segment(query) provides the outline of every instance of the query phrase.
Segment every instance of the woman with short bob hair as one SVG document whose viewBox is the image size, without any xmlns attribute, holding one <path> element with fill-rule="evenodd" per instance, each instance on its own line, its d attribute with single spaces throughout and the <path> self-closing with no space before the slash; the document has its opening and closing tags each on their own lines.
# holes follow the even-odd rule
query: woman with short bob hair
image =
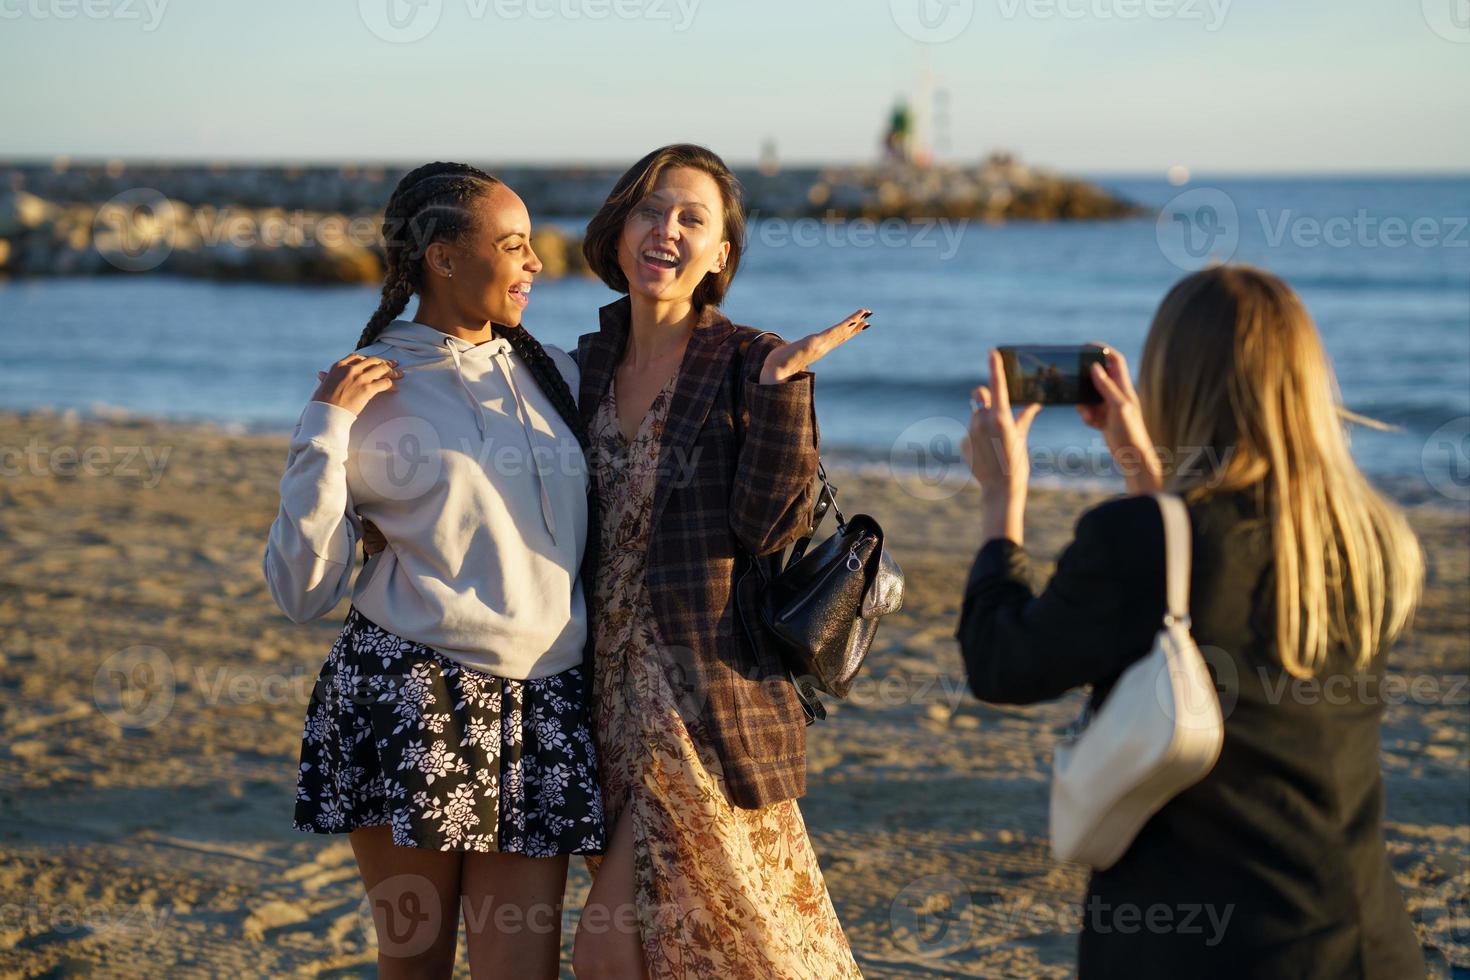
<svg viewBox="0 0 1470 980">
<path fill-rule="evenodd" d="M 746 215 L 739 181 L 715 154 L 703 147 L 686 144 L 676 144 L 656 151 L 634 165 L 615 186 L 604 204 L 587 226 L 582 248 L 590 269 L 612 290 L 626 294 L 630 291 L 629 277 L 619 261 L 620 242 L 627 219 L 651 195 L 664 171 L 675 168 L 690 168 L 707 175 L 719 189 L 724 244 L 728 246 L 721 265 L 698 281 L 690 298 L 693 308 L 699 310 L 722 303 L 737 272 L 746 246 Z"/>
<path fill-rule="evenodd" d="M 1036 405 L 1013 417 L 998 354 L 991 353 L 991 386 L 978 388 L 967 448 L 983 494 L 982 541 L 965 593 L 958 635 L 972 691 L 989 702 L 1034 703 L 1090 684 L 1092 708 L 1101 704 L 1124 669 L 1149 652 L 1165 617 L 1164 538 L 1155 492 L 1165 489 L 1184 496 L 1192 526 L 1191 628 L 1221 690 L 1224 744 L 1213 771 L 1154 813 L 1115 865 L 1091 874 L 1079 947 L 1080 977 L 1400 978 L 1425 976 L 1423 957 L 1385 850 L 1379 744 L 1383 699 L 1377 694 L 1391 645 L 1408 624 L 1424 576 L 1421 552 L 1402 512 L 1373 489 L 1348 452 L 1341 401 L 1321 338 L 1297 295 L 1278 277 L 1248 266 L 1226 265 L 1191 274 L 1172 288 L 1157 311 L 1145 345 L 1137 394 L 1120 354 L 1092 370 L 1105 403 L 1079 407 L 1086 422 L 1102 430 L 1115 460 L 1129 460 L 1128 495 L 1085 512 L 1044 593 L 1033 595 L 1021 542 L 1028 475 L 1026 437 Z"/>
<path fill-rule="evenodd" d="M 611 841 L 605 857 L 587 859 L 595 879 L 576 937 L 573 965 L 578 977 L 839 978 L 859 975 L 795 801 L 805 790 L 805 715 L 779 656 L 743 630 L 736 608 L 736 576 L 756 561 L 770 567 L 780 552 L 806 531 L 814 501 L 818 439 L 809 366 L 866 327 L 867 310 L 794 343 L 732 322 L 718 310 L 741 259 L 745 222 L 738 181 L 718 156 L 703 147 L 681 144 L 655 150 L 625 172 L 587 229 L 584 250 L 591 268 L 624 297 L 601 310 L 601 330 L 580 338 L 580 405 L 591 440 L 592 470 L 601 506 L 598 568 L 588 585 L 596 645 L 593 714 Z"/>
</svg>

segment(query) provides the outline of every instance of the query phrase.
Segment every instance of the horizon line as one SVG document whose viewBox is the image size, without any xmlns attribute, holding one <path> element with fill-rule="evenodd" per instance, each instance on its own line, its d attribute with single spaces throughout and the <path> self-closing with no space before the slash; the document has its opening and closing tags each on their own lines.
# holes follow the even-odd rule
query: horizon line
<svg viewBox="0 0 1470 980">
<path fill-rule="evenodd" d="M 160 156 L 88 154 L 19 155 L 0 157 L 0 167 L 71 166 L 103 166 L 120 163 L 125 166 L 217 167 L 232 168 L 372 168 L 411 169 L 424 161 L 372 156 L 360 158 L 285 155 L 210 157 L 184 155 Z M 1254 177 L 1417 177 L 1470 178 L 1470 163 L 1461 168 L 1433 166 L 1385 167 L 1378 166 L 1319 168 L 1301 167 L 1267 168 L 1236 167 L 1198 168 L 1183 164 L 1188 170 L 1191 183 L 1203 177 L 1247 178 Z M 625 170 L 630 164 L 602 159 L 540 158 L 498 159 L 470 156 L 463 160 L 507 168 Z M 1018 163 L 1040 169 L 1079 175 L 1117 178 L 1164 179 L 1176 163 L 1160 167 L 1131 167 L 1067 168 L 1052 164 L 1036 163 L 1016 154 Z M 837 159 L 793 158 L 778 161 L 778 170 L 838 168 L 885 165 L 885 161 L 873 159 Z M 969 158 L 935 160 L 937 166 L 971 165 L 984 162 L 988 155 Z M 755 170 L 762 166 L 762 161 L 736 158 L 728 162 L 732 169 Z"/>
</svg>

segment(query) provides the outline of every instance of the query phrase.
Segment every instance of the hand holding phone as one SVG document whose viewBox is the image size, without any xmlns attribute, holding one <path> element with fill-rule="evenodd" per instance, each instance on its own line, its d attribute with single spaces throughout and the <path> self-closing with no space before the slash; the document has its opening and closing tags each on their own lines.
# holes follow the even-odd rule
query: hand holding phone
<svg viewBox="0 0 1470 980">
<path fill-rule="evenodd" d="M 1017 404 L 1060 405 L 1064 404 L 1093 405 L 1103 401 L 1092 374 L 1092 364 L 1106 366 L 1109 348 L 1101 345 L 1089 344 L 1072 346 L 1012 345 L 999 347 L 1011 402 Z"/>
<path fill-rule="evenodd" d="M 1157 449 L 1149 435 L 1143 418 L 1141 401 L 1133 386 L 1127 362 L 1120 352 L 1109 349 L 1104 363 L 1092 368 L 1092 377 L 1102 399 L 1097 404 L 1078 404 L 1078 411 L 1084 423 L 1102 433 L 1115 462 L 1124 476 L 1129 494 L 1144 494 L 1157 492 L 1163 488 L 1163 473 Z"/>
</svg>

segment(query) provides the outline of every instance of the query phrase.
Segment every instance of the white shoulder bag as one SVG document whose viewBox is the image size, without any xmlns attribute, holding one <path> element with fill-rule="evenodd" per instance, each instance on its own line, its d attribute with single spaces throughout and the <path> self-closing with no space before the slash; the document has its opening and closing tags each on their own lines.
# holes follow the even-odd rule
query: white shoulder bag
<svg viewBox="0 0 1470 980">
<path fill-rule="evenodd" d="M 1190 631 L 1189 598 L 1191 551 L 1189 514 L 1181 498 L 1171 494 L 1157 494 L 1164 526 L 1167 612 L 1151 653 L 1127 667 L 1096 713 L 1082 717 L 1055 750 L 1050 809 L 1050 829 L 1053 853 L 1060 859 L 1081 862 L 1101 871 L 1111 866 L 1123 855 L 1147 820 L 1176 795 L 1209 774 L 1222 750 L 1223 722 L 1216 687 Z"/>
</svg>

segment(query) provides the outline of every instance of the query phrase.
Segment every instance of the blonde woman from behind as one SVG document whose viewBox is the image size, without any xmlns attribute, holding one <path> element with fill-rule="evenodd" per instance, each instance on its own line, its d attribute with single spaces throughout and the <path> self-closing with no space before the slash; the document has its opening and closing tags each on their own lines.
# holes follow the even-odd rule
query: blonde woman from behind
<svg viewBox="0 0 1470 980">
<path fill-rule="evenodd" d="M 1079 949 L 1080 977 L 1398 978 L 1425 975 L 1421 952 L 1387 859 L 1382 827 L 1384 789 L 1378 759 L 1382 700 L 1377 694 L 1391 643 L 1408 624 L 1424 575 L 1419 547 L 1402 513 L 1373 489 L 1349 455 L 1339 394 L 1318 332 L 1294 291 L 1267 271 L 1223 265 L 1190 275 L 1171 289 L 1156 314 L 1145 345 L 1137 394 L 1120 354 L 1093 373 L 1105 403 L 1080 409 L 1086 422 L 1100 430 L 1128 480 L 1129 495 L 1084 513 L 1051 581 L 1038 596 L 1029 585 L 1023 535 L 1028 470 L 1026 436 L 1036 408 L 1013 415 L 994 356 L 991 387 L 979 389 L 966 452 L 983 491 L 982 546 L 970 576 L 957 632 L 972 690 L 985 701 L 1031 704 L 1089 684 L 1093 706 L 1100 704 L 1123 669 L 1149 652 L 1165 607 L 1163 530 L 1153 492 L 1180 492 L 1188 503 L 1194 560 L 1190 586 L 1192 631 L 1219 680 L 1226 727 L 1220 759 L 1207 777 L 1172 799 L 1147 822 L 1117 863 L 1089 878 Z"/>
</svg>

